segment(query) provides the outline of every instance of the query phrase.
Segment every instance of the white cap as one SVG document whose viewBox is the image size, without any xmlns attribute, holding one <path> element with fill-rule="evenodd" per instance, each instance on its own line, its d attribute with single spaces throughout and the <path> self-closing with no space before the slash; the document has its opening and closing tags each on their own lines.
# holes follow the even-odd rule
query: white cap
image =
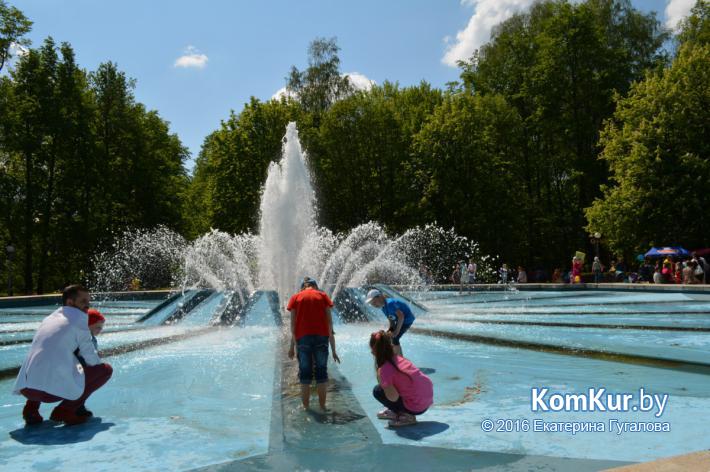
<svg viewBox="0 0 710 472">
<path fill-rule="evenodd" d="M 379 296 L 383 296 L 379 289 L 371 289 L 367 294 L 366 303 L 371 303 L 371 301 L 375 298 Z"/>
</svg>

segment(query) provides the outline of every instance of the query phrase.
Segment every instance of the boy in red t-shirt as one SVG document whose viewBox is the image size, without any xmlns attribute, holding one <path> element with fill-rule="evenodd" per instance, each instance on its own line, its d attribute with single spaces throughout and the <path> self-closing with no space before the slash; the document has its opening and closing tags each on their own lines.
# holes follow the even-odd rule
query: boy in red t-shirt
<svg viewBox="0 0 710 472">
<path fill-rule="evenodd" d="M 336 349 L 332 328 L 332 321 L 331 310 L 333 303 L 326 293 L 319 291 L 315 280 L 308 277 L 303 279 L 302 290 L 290 298 L 287 309 L 291 314 L 291 330 L 292 336 L 288 355 L 291 360 L 295 355 L 295 345 L 298 345 L 299 378 L 301 385 L 301 395 L 304 408 L 309 408 L 310 386 L 315 372 L 320 407 L 325 410 L 327 379 L 328 342 L 330 342 L 334 361 L 340 362 Z"/>
</svg>

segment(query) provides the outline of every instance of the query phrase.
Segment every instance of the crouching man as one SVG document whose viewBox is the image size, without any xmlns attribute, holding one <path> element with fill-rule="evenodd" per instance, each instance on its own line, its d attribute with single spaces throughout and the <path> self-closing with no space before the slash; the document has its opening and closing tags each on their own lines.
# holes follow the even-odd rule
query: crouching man
<svg viewBox="0 0 710 472">
<path fill-rule="evenodd" d="M 88 325 L 89 293 L 87 289 L 79 285 L 71 285 L 64 290 L 62 296 L 62 306 L 43 320 L 33 339 L 29 353 L 22 365 L 12 393 L 25 396 L 27 401 L 23 411 L 23 417 L 27 425 L 39 424 L 44 420 L 38 410 L 41 403 L 61 402 L 51 413 L 50 419 L 70 425 L 82 424 L 92 415 L 84 406 L 87 398 L 109 380 L 113 372 L 110 365 L 102 362 L 98 355 Z M 75 355 L 77 349 L 87 365 L 83 368 Z"/>
</svg>

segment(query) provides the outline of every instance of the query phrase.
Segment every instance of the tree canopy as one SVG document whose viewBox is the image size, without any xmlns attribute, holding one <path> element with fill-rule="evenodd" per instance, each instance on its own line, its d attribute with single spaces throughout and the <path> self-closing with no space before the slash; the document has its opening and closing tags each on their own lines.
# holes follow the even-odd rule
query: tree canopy
<svg viewBox="0 0 710 472">
<path fill-rule="evenodd" d="M 318 223 L 337 233 L 374 220 L 393 234 L 435 223 L 479 243 L 476 250 L 515 265 L 551 270 L 564 265 L 576 250 L 592 251 L 587 234 L 601 231 L 603 249 L 630 257 L 654 244 L 681 244 L 690 248 L 708 246 L 710 161 L 707 142 L 710 102 L 709 1 L 699 0 L 671 42 L 654 13 L 641 13 L 627 0 L 541 0 L 495 27 L 491 40 L 460 65 L 460 80 L 441 90 L 425 82 L 406 86 L 388 80 L 367 90 L 356 90 L 341 70 L 337 40 L 316 38 L 308 48 L 306 69 L 290 68 L 283 96 L 265 101 L 253 98 L 231 113 L 205 139 L 190 176 L 184 166 L 189 153 L 161 116 L 134 99 L 135 82 L 109 60 L 90 72 L 77 65 L 71 45 L 48 38 L 34 49 L 26 38 L 32 23 L 16 8 L 0 0 L 0 107 L 0 244 L 17 247 L 15 282 L 28 293 L 55 289 L 91 270 L 91 254 L 109 248 L 126 229 L 148 229 L 163 225 L 191 239 L 213 228 L 235 233 L 257 230 L 259 200 L 269 164 L 280 159 L 286 123 L 296 120 L 318 197 Z"/>
<path fill-rule="evenodd" d="M 587 210 L 588 230 L 604 232 L 610 249 L 618 253 L 629 254 L 643 252 L 651 245 L 683 244 L 693 249 L 707 245 L 710 225 L 707 209 L 710 205 L 710 147 L 706 138 L 710 130 L 708 111 L 710 106 L 710 43 L 703 31 L 708 31 L 708 2 L 699 2 L 680 34 L 680 48 L 670 68 L 647 75 L 645 79 L 633 85 L 627 97 L 619 96 L 616 111 L 606 125 L 601 140 L 602 158 L 611 168 L 611 183 L 603 187 L 603 195 Z"/>
</svg>

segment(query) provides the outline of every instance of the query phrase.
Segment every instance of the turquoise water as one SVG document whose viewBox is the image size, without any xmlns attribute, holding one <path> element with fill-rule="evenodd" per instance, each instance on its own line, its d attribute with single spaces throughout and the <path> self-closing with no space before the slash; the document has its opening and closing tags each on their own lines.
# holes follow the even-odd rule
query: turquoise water
<svg viewBox="0 0 710 472">
<path fill-rule="evenodd" d="M 330 364 L 329 413 L 300 410 L 294 362 L 285 357 L 284 328 L 279 327 L 266 292 L 256 299 L 241 327 L 205 329 L 224 306 L 225 294 L 211 294 L 174 326 L 160 325 L 186 298 L 179 298 L 144 324 L 135 321 L 160 302 L 110 302 L 101 307 L 110 324 L 99 338 L 100 349 L 134 346 L 131 351 L 105 359 L 114 366 L 114 378 L 86 403 L 98 417 L 85 425 L 67 428 L 48 422 L 37 428 L 25 428 L 20 415 L 23 399 L 9 393 L 15 378 L 8 374 L 0 382 L 0 467 L 10 470 L 55 470 L 82 467 L 94 470 L 353 470 L 395 468 L 406 470 L 594 470 L 710 448 L 704 412 L 710 410 L 710 378 L 705 372 L 692 372 L 662 363 L 664 359 L 710 365 L 710 333 L 705 331 L 671 331 L 663 328 L 710 328 L 710 296 L 675 293 L 509 291 L 462 294 L 451 292 L 406 293 L 427 310 L 417 310 L 416 332 L 407 333 L 402 339 L 403 353 L 428 374 L 435 384 L 435 403 L 416 426 L 394 432 L 375 416 L 381 407 L 370 394 L 376 381 L 368 341 L 370 333 L 387 325 L 382 313 L 367 309 L 371 322 L 351 324 L 337 322 L 336 341 L 342 364 Z M 636 392 L 641 386 L 652 392 L 669 394 L 668 408 L 660 420 L 647 413 L 530 412 L 530 388 L 544 385 L 558 392 L 578 393 L 594 385 L 616 392 Z M 672 426 L 669 433 L 617 433 L 483 432 L 483 419 L 543 419 L 547 421 L 604 421 L 613 418 L 630 421 L 666 421 Z M 53 306 L 0 310 L 0 340 L 31 339 L 32 331 Z M 0 370 L 19 366 L 29 347 L 28 343 L 0 347 Z M 455 338 L 464 335 L 524 343 L 525 347 L 501 346 Z M 660 359 L 658 365 L 640 365 L 614 354 Z M 568 355 L 536 350 L 538 344 L 570 348 Z M 161 345 L 136 347 L 136 342 L 161 340 L 178 335 L 185 336 Z M 608 359 L 590 358 L 585 352 L 609 353 Z M 42 412 L 47 418 L 52 406 L 43 404 Z M 546 326 L 538 323 L 562 323 L 576 326 Z M 498 324 L 512 321 L 534 324 Z M 425 333 L 435 329 L 437 337 Z"/>
</svg>

